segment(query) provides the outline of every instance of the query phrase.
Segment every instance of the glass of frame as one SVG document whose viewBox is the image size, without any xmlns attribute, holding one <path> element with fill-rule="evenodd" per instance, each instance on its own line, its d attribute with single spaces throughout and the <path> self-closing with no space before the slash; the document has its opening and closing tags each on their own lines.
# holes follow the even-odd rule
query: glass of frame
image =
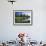
<svg viewBox="0 0 46 46">
<path fill-rule="evenodd" d="M 16 25 L 32 25 L 32 10 L 13 10 L 13 24 Z"/>
</svg>

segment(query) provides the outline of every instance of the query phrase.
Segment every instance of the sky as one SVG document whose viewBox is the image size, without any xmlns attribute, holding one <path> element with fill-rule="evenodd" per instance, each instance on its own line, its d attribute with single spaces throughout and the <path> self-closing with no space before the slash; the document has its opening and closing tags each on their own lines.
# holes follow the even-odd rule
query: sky
<svg viewBox="0 0 46 46">
<path fill-rule="evenodd" d="M 21 14 L 25 15 L 23 14 L 25 14 L 30 16 L 31 14 L 31 12 L 15 12 L 16 15 Z"/>
</svg>

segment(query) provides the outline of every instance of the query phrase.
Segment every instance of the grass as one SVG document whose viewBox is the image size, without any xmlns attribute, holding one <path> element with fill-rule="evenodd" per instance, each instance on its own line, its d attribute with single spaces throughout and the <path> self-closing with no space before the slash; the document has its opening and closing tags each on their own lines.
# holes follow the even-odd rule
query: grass
<svg viewBox="0 0 46 46">
<path fill-rule="evenodd" d="M 16 17 L 15 18 L 15 23 L 30 23 L 30 20 L 24 21 L 22 21 L 29 18 L 25 17 L 21 16 L 22 17 L 18 16 Z"/>
</svg>

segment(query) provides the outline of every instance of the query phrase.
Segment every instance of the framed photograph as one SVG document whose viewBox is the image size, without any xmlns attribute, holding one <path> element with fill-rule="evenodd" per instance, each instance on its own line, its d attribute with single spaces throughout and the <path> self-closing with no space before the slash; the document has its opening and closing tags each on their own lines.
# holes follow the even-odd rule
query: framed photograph
<svg viewBox="0 0 46 46">
<path fill-rule="evenodd" d="M 20 25 L 32 25 L 32 10 L 13 10 L 13 24 Z"/>
</svg>

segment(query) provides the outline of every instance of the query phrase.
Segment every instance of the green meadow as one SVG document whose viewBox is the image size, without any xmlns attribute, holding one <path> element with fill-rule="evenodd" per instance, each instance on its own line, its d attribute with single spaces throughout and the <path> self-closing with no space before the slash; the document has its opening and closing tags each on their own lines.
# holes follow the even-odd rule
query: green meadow
<svg viewBox="0 0 46 46">
<path fill-rule="evenodd" d="M 31 17 L 27 15 L 28 16 L 22 15 L 24 16 L 20 15 L 22 16 L 15 16 L 15 23 L 30 23 L 30 20 L 27 19 Z"/>
</svg>

